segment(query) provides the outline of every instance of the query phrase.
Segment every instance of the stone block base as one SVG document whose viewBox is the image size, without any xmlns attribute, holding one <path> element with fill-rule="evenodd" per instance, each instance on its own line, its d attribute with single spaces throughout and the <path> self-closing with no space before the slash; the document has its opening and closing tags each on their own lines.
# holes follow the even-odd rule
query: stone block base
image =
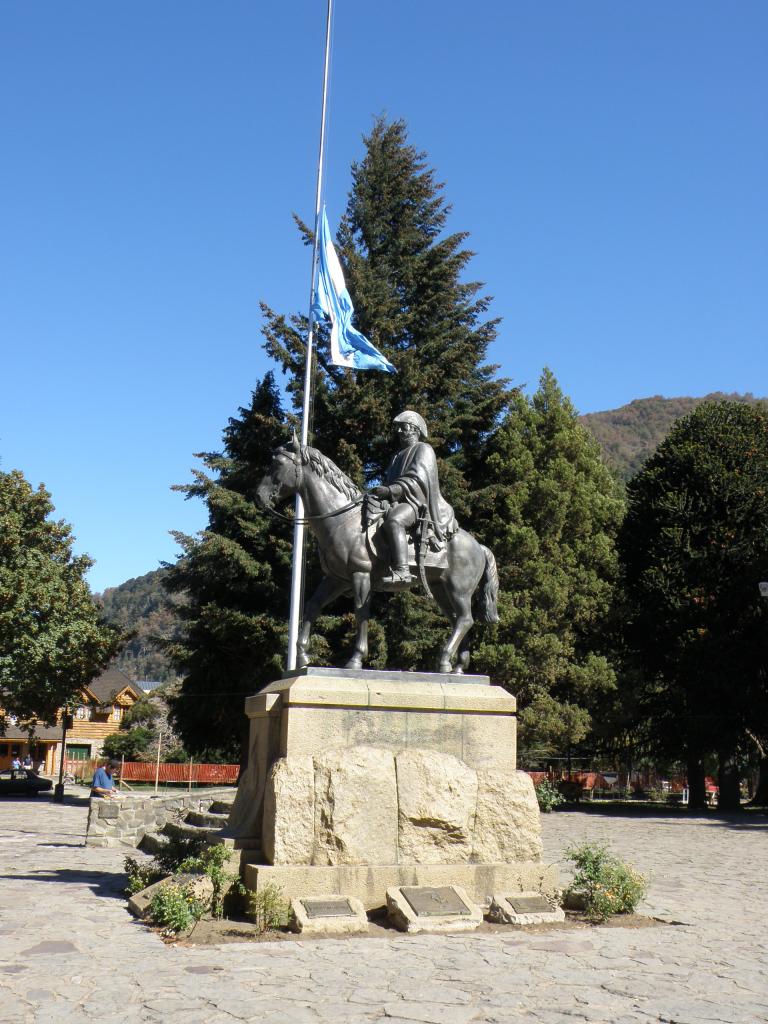
<svg viewBox="0 0 768 1024">
<path fill-rule="evenodd" d="M 347 913 L 329 916 L 310 916 L 301 899 L 292 899 L 291 904 L 292 917 L 291 930 L 307 936 L 360 934 L 369 930 L 369 924 L 365 910 L 360 900 L 353 897 L 338 895 L 332 900 L 342 902 L 348 909 Z"/>
<path fill-rule="evenodd" d="M 281 888 L 284 900 L 290 901 L 295 898 L 328 896 L 340 893 L 358 898 L 367 910 L 385 906 L 387 888 L 402 886 L 434 886 L 457 885 L 462 887 L 473 901 L 481 905 L 488 904 L 493 894 L 500 891 L 506 893 L 534 891 L 551 897 L 560 884 L 557 866 L 533 862 L 513 863 L 456 864 L 344 865 L 329 866 L 245 864 L 243 874 L 245 885 L 256 892 L 270 883 Z"/>
<path fill-rule="evenodd" d="M 548 923 L 559 923 L 565 921 L 565 914 L 561 906 L 551 905 L 545 910 L 524 911 L 514 906 L 512 902 L 516 896 L 524 898 L 536 897 L 541 894 L 535 892 L 524 892 L 515 894 L 495 894 L 492 899 L 489 914 L 490 921 L 509 924 L 518 927 Z"/>
<path fill-rule="evenodd" d="M 390 921 L 397 929 L 414 935 L 421 932 L 434 933 L 474 930 L 483 922 L 483 912 L 481 907 L 473 902 L 461 886 L 451 885 L 450 888 L 459 905 L 463 905 L 464 912 L 457 914 L 435 915 L 423 915 L 416 912 L 411 905 L 400 887 L 389 888 L 386 893 L 387 905 L 387 915 Z"/>
</svg>

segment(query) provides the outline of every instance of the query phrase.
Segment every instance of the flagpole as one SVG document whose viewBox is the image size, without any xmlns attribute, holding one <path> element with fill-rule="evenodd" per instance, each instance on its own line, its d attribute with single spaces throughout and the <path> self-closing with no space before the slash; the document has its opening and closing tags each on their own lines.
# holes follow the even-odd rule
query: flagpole
<svg viewBox="0 0 768 1024">
<path fill-rule="evenodd" d="M 312 259 L 308 328 L 301 428 L 301 445 L 308 444 L 313 374 L 314 324 L 313 310 L 318 250 L 319 221 L 322 199 L 322 188 L 331 30 L 332 0 L 327 1 L 327 11 L 320 136 L 316 191 L 314 235 Z M 304 509 L 301 497 L 297 494 L 295 504 L 296 523 L 294 527 L 293 556 L 291 579 L 291 596 L 288 629 L 287 670 L 292 671 L 296 668 L 298 635 L 303 605 L 305 527 L 303 521 Z"/>
</svg>

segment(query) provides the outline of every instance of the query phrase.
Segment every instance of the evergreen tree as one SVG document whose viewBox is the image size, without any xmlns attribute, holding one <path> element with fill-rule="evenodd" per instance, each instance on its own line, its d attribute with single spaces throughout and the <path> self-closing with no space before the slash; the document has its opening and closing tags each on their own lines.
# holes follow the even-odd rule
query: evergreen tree
<svg viewBox="0 0 768 1024">
<path fill-rule="evenodd" d="M 464 247 L 466 233 L 443 234 L 451 210 L 424 154 L 408 143 L 405 123 L 377 120 L 365 143 L 364 158 L 352 166 L 352 187 L 337 238 L 337 249 L 356 311 L 357 326 L 397 366 L 397 374 L 354 372 L 331 365 L 327 330 L 319 327 L 312 441 L 363 487 L 380 478 L 393 453 L 392 418 L 407 407 L 423 413 L 437 454 L 442 492 L 453 505 L 460 522 L 471 528 L 472 493 L 483 482 L 486 446 L 508 396 L 507 382 L 495 378 L 496 367 L 485 362 L 488 348 L 496 336 L 497 321 L 485 318 L 491 298 L 481 294 L 481 284 L 461 280 L 473 253 Z M 431 665 L 447 627 L 431 602 L 413 592 L 388 598 L 376 595 L 375 615 L 383 631 L 373 636 L 376 646 L 372 663 L 404 668 Z M 307 322 L 301 315 L 288 319 L 264 305 L 266 349 L 289 376 L 288 385 L 297 409 L 301 398 Z M 348 631 L 336 628 L 338 642 L 348 644 Z M 334 625 L 329 617 L 317 623 L 320 629 Z M 311 242 L 311 232 L 300 223 L 306 242 Z M 318 571 L 310 572 L 310 588 L 317 581 Z M 326 629 L 326 641 L 336 643 Z"/>
<path fill-rule="evenodd" d="M 5 713 L 27 722 L 38 718 L 52 725 L 59 709 L 74 700 L 79 690 L 103 670 L 121 646 L 120 631 L 103 623 L 83 576 L 93 563 L 87 556 L 73 557 L 71 529 L 66 523 L 49 518 L 54 510 L 49 493 L 41 486 L 34 491 L 20 471 L 0 472 L 0 731 L 4 732 Z"/>
<path fill-rule="evenodd" d="M 176 564 L 168 566 L 164 584 L 172 594 L 185 593 L 187 602 L 178 606 L 183 625 L 182 639 L 168 642 L 164 647 L 184 679 L 178 693 L 170 699 L 173 720 L 189 752 L 198 755 L 213 749 L 239 760 L 248 725 L 243 710 L 244 698 L 282 673 L 288 611 L 291 539 L 289 530 L 261 511 L 252 501 L 255 489 L 270 463 L 273 450 L 287 440 L 285 420 L 273 375 L 269 372 L 254 390 L 249 408 L 241 408 L 237 418 L 231 418 L 223 436 L 223 452 L 199 454 L 208 472 L 197 471 L 191 484 L 178 488 L 189 498 L 201 498 L 208 506 L 209 524 L 200 536 L 176 535 L 184 553 Z"/>
<path fill-rule="evenodd" d="M 766 671 L 768 667 L 768 615 L 756 588 L 768 565 L 768 414 L 765 409 L 728 402 L 703 404 L 677 424 L 628 487 L 629 508 L 620 543 L 632 611 L 626 635 L 644 670 L 644 683 L 639 698 L 638 716 L 649 724 L 657 751 L 686 760 L 693 807 L 704 805 L 704 777 L 707 758 L 719 759 L 722 804 L 729 799 L 738 807 L 738 791 L 733 788 L 734 769 L 750 733 L 764 751 L 768 734 Z"/>
<path fill-rule="evenodd" d="M 503 423 L 492 439 L 486 471 L 490 484 L 478 494 L 476 525 L 484 540 L 495 552 L 500 576 L 500 624 L 487 633 L 474 658 L 475 668 L 482 668 L 519 698 L 520 746 L 530 751 L 569 750 L 585 738 L 590 730 L 592 710 L 602 705 L 615 685 L 615 674 L 608 655 L 607 627 L 617 569 L 615 538 L 624 511 L 621 489 L 603 463 L 598 443 L 578 422 L 576 412 L 547 369 L 531 399 L 518 392 L 511 398 Z"/>
</svg>

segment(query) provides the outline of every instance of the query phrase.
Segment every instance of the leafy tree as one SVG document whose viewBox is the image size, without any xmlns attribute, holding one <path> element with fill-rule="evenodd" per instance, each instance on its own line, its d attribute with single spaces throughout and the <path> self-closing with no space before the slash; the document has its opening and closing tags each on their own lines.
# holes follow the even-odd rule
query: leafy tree
<svg viewBox="0 0 768 1024">
<path fill-rule="evenodd" d="M 425 155 L 408 142 L 406 124 L 377 119 L 365 142 L 364 158 L 352 166 L 352 186 L 337 237 L 337 248 L 360 328 L 397 368 L 397 374 L 355 373 L 331 364 L 327 330 L 319 328 L 314 407 L 314 442 L 363 487 L 379 479 L 393 454 L 392 419 L 406 407 L 421 411 L 426 417 L 438 459 L 442 491 L 468 526 L 473 492 L 484 479 L 486 446 L 510 393 L 506 382 L 495 377 L 496 367 L 485 362 L 488 348 L 496 337 L 497 321 L 486 317 L 490 301 L 479 283 L 461 280 L 471 258 L 464 232 L 444 234 L 451 209 Z M 373 665 L 406 668 L 431 665 L 445 631 L 444 621 L 425 598 L 412 594 L 376 598 L 377 631 L 372 635 Z M 300 315 L 287 318 L 264 306 L 266 349 L 288 376 L 287 387 L 297 410 L 301 400 L 307 321 Z M 341 658 L 340 645 L 348 647 L 352 619 L 327 617 L 317 625 L 326 635 L 318 639 L 318 650 Z M 317 582 L 318 570 L 310 561 L 310 587 Z M 312 233 L 298 222 L 308 244 Z"/>
<path fill-rule="evenodd" d="M 87 556 L 72 556 L 73 539 L 68 524 L 49 518 L 54 510 L 49 494 L 42 485 L 35 491 L 20 472 L 0 473 L 0 691 L 4 713 L 25 721 L 40 719 L 52 725 L 60 708 L 73 700 L 81 689 L 109 663 L 122 644 L 119 630 L 103 623 L 83 576 L 93 563 Z"/>
<path fill-rule="evenodd" d="M 768 738 L 766 671 L 768 664 L 768 617 L 758 595 L 757 582 L 765 576 L 768 557 L 768 413 L 761 407 L 722 402 L 702 405 L 678 423 L 628 487 L 629 507 L 621 538 L 621 549 L 632 613 L 626 635 L 643 668 L 646 680 L 638 699 L 639 716 L 648 722 L 657 750 L 687 760 L 692 806 L 703 806 L 706 758 L 719 758 L 722 803 L 738 806 L 738 790 L 733 788 L 734 771 L 748 735 Z"/>
<path fill-rule="evenodd" d="M 151 726 L 156 722 L 160 715 L 161 711 L 156 702 L 146 695 L 142 697 L 124 713 L 123 719 L 121 725 L 127 728 L 132 728 L 138 726 Z"/>
<path fill-rule="evenodd" d="M 141 760 L 142 756 L 147 753 L 153 741 L 156 737 L 152 729 L 145 726 L 135 726 L 135 727 L 110 734 L 103 741 L 102 752 L 105 757 L 119 759 L 124 757 L 128 761 L 136 761 Z"/>
<path fill-rule="evenodd" d="M 182 636 L 163 645 L 177 670 L 185 677 L 177 693 L 169 697 L 172 718 L 190 754 L 211 756 L 211 749 L 238 761 L 248 724 L 243 710 L 244 698 L 282 673 L 289 597 L 291 534 L 255 506 L 251 497 L 271 460 L 271 452 L 287 439 L 285 421 L 273 375 L 269 372 L 254 390 L 250 405 L 229 421 L 223 436 L 223 452 L 199 454 L 208 472 L 197 471 L 191 484 L 178 488 L 189 498 L 201 498 L 208 506 L 209 524 L 199 537 L 176 534 L 184 553 L 177 563 L 168 567 L 164 584 L 172 594 L 186 594 L 186 601 L 177 608 L 182 621 Z"/>
<path fill-rule="evenodd" d="M 549 370 L 545 370 L 535 393 L 530 399 L 520 392 L 512 396 L 503 423 L 491 441 L 486 472 L 490 483 L 476 496 L 477 526 L 498 559 L 501 589 L 499 625 L 488 631 L 474 662 L 519 697 L 522 748 L 569 750 L 589 734 L 594 709 L 601 706 L 616 683 L 606 628 L 618 566 L 615 540 L 624 510 L 621 489 L 603 463 L 597 441 L 579 424 L 576 412 Z"/>
</svg>

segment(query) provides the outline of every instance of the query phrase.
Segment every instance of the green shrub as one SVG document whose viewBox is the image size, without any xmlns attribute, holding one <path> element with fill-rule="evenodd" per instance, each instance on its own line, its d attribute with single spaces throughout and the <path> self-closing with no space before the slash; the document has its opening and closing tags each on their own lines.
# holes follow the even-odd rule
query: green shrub
<svg viewBox="0 0 768 1024">
<path fill-rule="evenodd" d="M 601 921 L 614 914 L 632 913 L 647 893 L 647 880 L 630 865 L 622 861 L 608 850 L 606 846 L 598 843 L 585 843 L 580 846 L 567 848 L 564 856 L 575 864 L 576 872 L 567 893 L 583 904 L 587 917 L 595 921 Z"/>
<path fill-rule="evenodd" d="M 223 845 L 211 845 L 203 848 L 200 852 L 181 861 L 176 870 L 183 872 L 190 872 L 204 874 L 210 878 L 213 888 L 209 909 L 211 914 L 215 918 L 222 918 L 224 911 L 224 898 L 231 889 L 244 893 L 245 890 L 237 874 L 225 870 L 225 866 L 230 854 L 229 849 Z"/>
<path fill-rule="evenodd" d="M 174 935 L 187 930 L 205 914 L 205 906 L 195 898 L 189 887 L 171 883 L 161 888 L 154 896 L 150 904 L 150 915 L 153 922 L 163 928 L 163 935 Z"/>
<path fill-rule="evenodd" d="M 535 787 L 536 796 L 541 812 L 548 813 L 565 802 L 565 798 L 551 781 L 545 779 Z"/>
<path fill-rule="evenodd" d="M 173 874 L 183 870 L 181 866 L 200 856 L 207 845 L 207 840 L 203 837 L 192 836 L 188 837 L 170 836 L 168 842 L 155 856 L 155 861 L 166 874 Z"/>
<path fill-rule="evenodd" d="M 249 913 L 261 933 L 286 927 L 290 919 L 290 907 L 288 903 L 283 897 L 282 889 L 272 882 L 257 891 L 251 891 L 248 895 L 248 907 Z"/>
<path fill-rule="evenodd" d="M 139 862 L 131 857 L 126 857 L 124 861 L 124 869 L 128 875 L 128 879 L 125 890 L 127 896 L 131 896 L 164 877 L 166 873 L 159 868 L 154 862 Z"/>
</svg>

